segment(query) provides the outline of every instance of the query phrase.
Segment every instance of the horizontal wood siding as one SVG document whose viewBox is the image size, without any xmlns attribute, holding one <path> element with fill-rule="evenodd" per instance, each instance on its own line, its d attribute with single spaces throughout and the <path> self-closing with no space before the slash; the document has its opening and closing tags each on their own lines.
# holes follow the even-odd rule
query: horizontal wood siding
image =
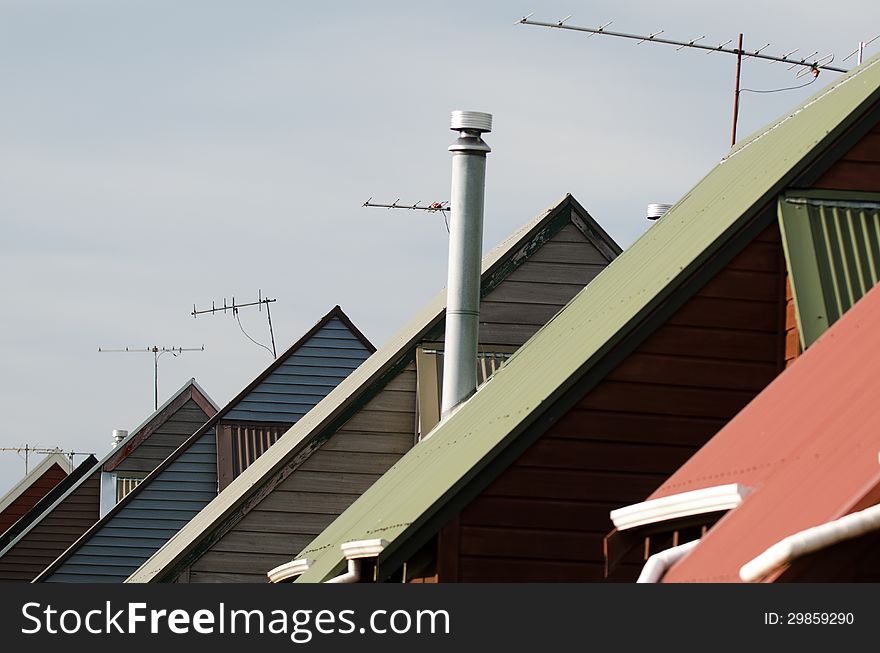
<svg viewBox="0 0 880 653">
<path fill-rule="evenodd" d="M 0 558 L 0 581 L 13 581 L 30 582 L 62 553 L 98 520 L 100 499 L 100 471 L 96 471 L 85 480 L 45 517 L 31 529 Z"/>
<path fill-rule="evenodd" d="M 189 582 L 265 579 L 266 572 L 279 564 L 289 561 L 413 446 L 416 440 L 416 373 L 414 364 L 410 364 L 361 408 L 315 452 L 189 568 Z M 483 298 L 481 305 L 480 344 L 491 350 L 492 346 L 519 347 L 609 263 L 574 225 L 568 223 Z"/>
<path fill-rule="evenodd" d="M 785 288 L 785 349 L 784 353 L 785 361 L 785 367 L 788 368 L 801 353 L 801 348 L 796 316 L 794 301 L 790 281 L 786 277 Z"/>
<path fill-rule="evenodd" d="M 230 421 L 295 423 L 365 360 L 371 354 L 360 339 L 338 318 L 333 318 L 235 406 L 223 418 Z"/>
<path fill-rule="evenodd" d="M 544 325 L 610 262 L 572 223 L 564 227 L 493 290 L 484 296 L 480 308 L 480 344 L 487 346 L 520 346 Z"/>
<path fill-rule="evenodd" d="M 838 161 L 814 184 L 814 188 L 823 189 L 880 192 L 880 125 L 877 125 Z"/>
<path fill-rule="evenodd" d="M 10 504 L 0 514 L 0 533 L 4 532 L 14 523 L 36 505 L 38 501 L 42 498 L 59 483 L 67 477 L 67 472 L 57 464 L 53 464 Z"/>
<path fill-rule="evenodd" d="M 46 581 L 51 582 L 122 582 L 216 496 L 217 486 L 215 433 L 210 429 L 173 462 L 160 472 L 124 506 L 86 540 L 79 543 L 78 548 Z"/>
<path fill-rule="evenodd" d="M 784 268 L 778 229 L 775 225 L 762 234 L 535 443 L 441 531 L 440 544 L 453 549 L 438 552 L 440 581 L 601 581 L 604 576 L 603 538 L 613 527 L 609 517 L 610 510 L 643 500 L 777 375 L 783 365 L 784 331 Z"/>
<path fill-rule="evenodd" d="M 360 410 L 321 447 L 191 566 L 189 582 L 242 582 L 265 582 L 267 570 L 290 560 L 370 486 L 415 443 L 415 367 L 411 364 Z"/>
<path fill-rule="evenodd" d="M 114 471 L 122 476 L 126 476 L 126 472 L 149 473 L 154 469 L 187 439 L 191 436 L 208 420 L 208 416 L 196 402 L 190 399 L 163 424 L 153 432 L 142 442 L 120 463 L 115 467 Z"/>
</svg>

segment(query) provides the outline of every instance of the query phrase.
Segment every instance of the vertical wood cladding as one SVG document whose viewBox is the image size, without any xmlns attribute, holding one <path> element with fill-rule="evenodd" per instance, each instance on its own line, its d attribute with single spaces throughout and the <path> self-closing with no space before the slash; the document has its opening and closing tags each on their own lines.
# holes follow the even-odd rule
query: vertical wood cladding
<svg viewBox="0 0 880 653">
<path fill-rule="evenodd" d="M 880 125 L 877 125 L 825 173 L 820 178 L 814 185 L 815 188 L 823 189 L 880 192 Z"/>
<path fill-rule="evenodd" d="M 31 509 L 42 498 L 59 483 L 67 477 L 67 472 L 57 464 L 53 464 L 8 506 L 0 514 L 0 533 L 4 532 L 14 523 Z"/>
<path fill-rule="evenodd" d="M 267 571 L 295 556 L 413 446 L 416 440 L 417 426 L 415 364 L 410 364 L 363 406 L 316 451 L 197 560 L 177 580 L 193 582 L 265 582 Z M 569 223 L 563 227 L 505 279 L 483 297 L 481 302 L 480 345 L 517 347 L 526 341 L 610 262 L 574 225 Z"/>
<path fill-rule="evenodd" d="M 99 516 L 100 490 L 100 471 L 95 471 L 55 508 L 53 512 L 39 522 L 0 559 L 0 581 L 15 581 L 30 582 L 98 520 Z"/>
<path fill-rule="evenodd" d="M 508 468 L 441 531 L 438 558 L 440 581 L 601 581 L 604 575 L 603 537 L 612 529 L 609 510 L 643 500 L 770 382 L 784 366 L 785 320 L 784 266 L 778 227 L 770 226 Z"/>
</svg>

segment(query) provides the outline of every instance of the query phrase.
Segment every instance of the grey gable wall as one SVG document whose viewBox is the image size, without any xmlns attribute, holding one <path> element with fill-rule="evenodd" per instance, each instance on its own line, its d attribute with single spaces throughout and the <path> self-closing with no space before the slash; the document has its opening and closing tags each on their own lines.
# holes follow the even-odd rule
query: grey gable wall
<svg viewBox="0 0 880 653">
<path fill-rule="evenodd" d="M 218 482 L 217 471 L 216 430 L 211 427 L 166 467 L 147 479 L 111 514 L 74 546 L 63 563 L 43 580 L 47 582 L 122 582 L 217 495 Z M 219 414 L 215 419 L 266 422 L 294 423 L 370 355 L 368 349 L 339 318 L 334 317 L 281 363 L 271 374 L 228 410 Z"/>
<path fill-rule="evenodd" d="M 291 560 L 415 444 L 416 404 L 417 390 L 415 365 L 410 363 L 342 425 L 324 443 L 212 545 L 177 575 L 177 582 L 266 582 L 266 571 Z M 574 224 L 574 215 L 546 241 L 528 248 L 527 259 L 485 293 L 481 302 L 480 344 L 486 346 L 518 347 L 536 332 L 608 264 L 615 254 L 602 253 Z M 425 341 L 436 342 L 444 337 L 441 330 Z"/>
</svg>

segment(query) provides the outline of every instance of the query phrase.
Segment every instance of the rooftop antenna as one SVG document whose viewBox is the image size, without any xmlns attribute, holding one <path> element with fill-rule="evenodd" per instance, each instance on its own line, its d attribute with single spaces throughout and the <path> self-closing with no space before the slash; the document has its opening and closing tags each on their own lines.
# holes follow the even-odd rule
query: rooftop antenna
<svg viewBox="0 0 880 653">
<path fill-rule="evenodd" d="M 557 22 L 544 22 L 531 20 L 532 13 L 518 20 L 515 24 L 520 24 L 575 31 L 586 33 L 591 37 L 597 34 L 633 40 L 637 41 L 637 45 L 648 42 L 676 46 L 677 51 L 685 48 L 702 50 L 709 54 L 716 52 L 731 54 L 737 57 L 736 69 L 731 146 L 735 145 L 739 105 L 741 66 L 744 58 L 752 58 L 792 64 L 790 68 L 801 67 L 798 76 L 811 73 L 815 79 L 822 69 L 844 74 L 847 70 L 829 65 L 834 59 L 833 53 L 816 59 L 817 52 L 802 58 L 791 58 L 797 49 L 788 52 L 780 57 L 762 52 L 771 45 L 768 43 L 753 51 L 746 51 L 743 46 L 743 33 L 739 34 L 737 48 L 726 47 L 731 43 L 732 39 L 718 45 L 711 45 L 699 42 L 705 39 L 705 35 L 686 41 L 682 41 L 659 37 L 665 32 L 661 30 L 646 35 L 642 35 L 606 30 L 613 20 L 596 28 L 582 27 L 566 24 L 571 15 Z"/>
<path fill-rule="evenodd" d="M 69 458 L 72 466 L 73 464 L 74 456 L 81 456 L 94 455 L 94 452 L 78 452 L 72 451 L 64 452 L 60 447 L 51 448 L 37 447 L 25 444 L 19 447 L 0 447 L 0 451 L 10 452 L 14 452 L 20 455 L 24 452 L 25 475 L 29 470 L 29 454 L 44 454 L 49 455 L 54 453 L 65 455 Z"/>
<path fill-rule="evenodd" d="M 426 205 L 422 205 L 420 200 L 413 204 L 399 204 L 400 197 L 391 204 L 373 202 L 371 197 L 361 205 L 363 207 L 412 210 L 418 210 L 430 212 L 439 212 L 443 215 L 447 231 L 449 234 L 449 222 L 447 214 L 449 210 L 449 201 L 436 202 Z"/>
<path fill-rule="evenodd" d="M 158 358 L 167 353 L 171 353 L 175 358 L 183 352 L 198 351 L 205 351 L 204 345 L 198 348 L 168 347 L 160 347 L 155 345 L 145 348 L 139 348 L 127 347 L 120 349 L 114 349 L 98 348 L 98 353 L 152 353 L 154 357 L 154 410 L 158 410 Z"/>
<path fill-rule="evenodd" d="M 857 48 L 843 59 L 844 62 L 853 56 L 853 55 L 857 55 L 857 65 L 862 65 L 864 49 L 869 45 L 878 39 L 880 39 L 880 35 L 878 35 L 867 41 L 860 41 Z"/>
<path fill-rule="evenodd" d="M 212 307 L 208 309 L 199 310 L 194 303 L 191 314 L 194 318 L 203 314 L 214 314 L 221 311 L 224 313 L 231 311 L 237 322 L 242 333 L 253 343 L 267 350 L 273 357 L 273 359 L 277 359 L 277 355 L 274 334 L 269 305 L 277 300 L 262 296 L 261 290 L 258 290 L 258 300 L 254 302 L 250 302 L 242 304 L 237 304 L 233 295 L 231 305 L 227 305 L 225 296 L 223 300 L 223 306 L 216 306 L 212 300 Z M 267 312 L 267 317 L 271 343 L 271 349 L 253 338 L 243 329 L 239 315 L 239 309 L 247 307 L 258 306 L 261 313 L 263 305 L 265 305 Z"/>
</svg>

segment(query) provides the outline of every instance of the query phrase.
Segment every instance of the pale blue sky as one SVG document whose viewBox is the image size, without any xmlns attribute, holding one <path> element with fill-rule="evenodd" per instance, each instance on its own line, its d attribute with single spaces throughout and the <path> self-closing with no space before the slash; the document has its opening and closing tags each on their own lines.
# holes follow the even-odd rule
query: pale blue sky
<svg viewBox="0 0 880 653">
<path fill-rule="evenodd" d="M 446 233 L 439 215 L 359 208 L 363 200 L 443 201 L 449 194 L 448 112 L 458 107 L 495 114 L 487 181 L 485 244 L 488 248 L 568 191 L 624 246 L 650 226 L 643 217 L 648 202 L 675 201 L 715 164 L 728 148 L 734 58 L 515 25 L 519 16 L 536 10 L 535 19 L 554 20 L 573 13 L 570 23 L 594 26 L 614 18 L 614 28 L 723 42 L 743 30 L 748 48 L 773 42 L 767 52 L 834 52 L 839 60 L 859 42 L 880 33 L 880 4 L 866 0 L 809 6 L 793 1 L 710 4 L 706 2 L 355 2 L 313 3 L 250 1 L 0 0 L 0 267 L 3 371 L 0 393 L 5 426 L 0 446 L 28 444 L 107 453 L 112 428 L 134 428 L 152 409 L 152 357 L 98 354 L 97 347 L 206 344 L 206 352 L 160 360 L 160 402 L 193 375 L 221 406 L 271 361 L 265 351 L 246 341 L 230 317 L 190 318 L 192 303 L 254 298 L 258 288 L 279 300 L 272 306 L 278 347 L 284 349 L 337 302 L 378 346 L 445 283 Z M 740 134 L 755 130 L 835 78 L 824 72 L 815 85 L 797 92 L 743 96 Z M 746 61 L 744 87 L 781 88 L 800 82 L 780 64 Z M 24 472 L 14 453 L 0 453 L 0 493 Z M 243 313 L 246 328 L 267 341 L 263 314 Z"/>
</svg>

